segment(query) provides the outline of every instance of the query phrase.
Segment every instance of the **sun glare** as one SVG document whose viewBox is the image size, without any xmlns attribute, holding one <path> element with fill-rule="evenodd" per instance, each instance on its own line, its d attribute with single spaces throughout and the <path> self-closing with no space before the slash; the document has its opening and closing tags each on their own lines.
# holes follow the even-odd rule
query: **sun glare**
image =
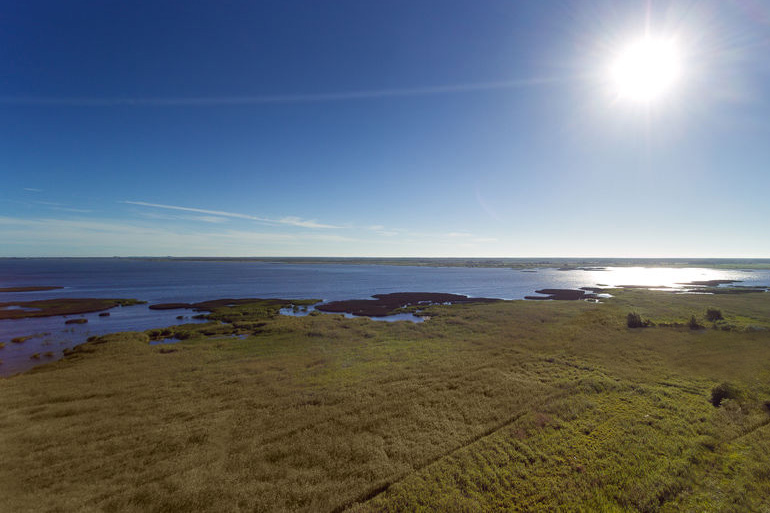
<svg viewBox="0 0 770 513">
<path fill-rule="evenodd" d="M 640 102 L 653 102 L 668 93 L 678 80 L 681 74 L 681 65 L 679 51 L 675 42 L 671 40 L 657 39 L 646 37 L 625 47 L 616 57 L 610 69 L 612 83 L 619 98 Z"/>
</svg>

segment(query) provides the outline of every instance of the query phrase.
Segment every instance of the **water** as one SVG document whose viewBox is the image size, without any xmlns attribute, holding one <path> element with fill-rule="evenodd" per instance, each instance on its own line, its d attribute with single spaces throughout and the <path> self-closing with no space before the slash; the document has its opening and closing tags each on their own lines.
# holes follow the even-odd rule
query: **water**
<svg viewBox="0 0 770 513">
<path fill-rule="evenodd" d="M 611 267 L 604 270 L 573 270 L 539 269 L 535 272 L 500 268 L 430 267 L 325 264 L 319 265 L 258 262 L 236 262 L 105 259 L 0 259 L 0 287 L 27 286 L 63 286 L 57 290 L 0 294 L 0 302 L 72 297 L 133 298 L 147 301 L 151 304 L 167 302 L 194 302 L 212 299 L 253 297 L 297 299 L 313 298 L 325 301 L 367 298 L 374 294 L 398 292 L 441 292 L 506 299 L 520 299 L 540 288 L 577 288 L 585 286 L 641 285 L 650 287 L 681 288 L 680 283 L 698 280 L 742 280 L 741 285 L 770 285 L 770 270 L 722 270 L 703 268 L 669 268 Z M 0 342 L 7 343 L 0 351 L 0 375 L 8 375 L 60 356 L 64 348 L 82 343 L 88 336 L 120 331 L 143 330 L 199 321 L 190 318 L 193 313 L 189 310 L 155 311 L 143 305 L 110 309 L 110 317 L 101 317 L 96 313 L 82 315 L 89 323 L 65 326 L 63 317 L 36 318 L 0 321 Z M 37 335 L 22 344 L 10 343 L 11 337 Z M 50 352 L 54 355 L 31 361 L 30 354 Z M 185 319 L 175 319 L 181 313 Z"/>
</svg>

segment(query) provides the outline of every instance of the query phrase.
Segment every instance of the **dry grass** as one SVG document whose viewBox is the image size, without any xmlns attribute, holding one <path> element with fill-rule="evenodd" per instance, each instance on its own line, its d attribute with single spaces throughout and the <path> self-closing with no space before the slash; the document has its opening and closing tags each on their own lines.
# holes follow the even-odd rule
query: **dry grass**
<svg viewBox="0 0 770 513">
<path fill-rule="evenodd" d="M 770 294 L 711 297 L 704 302 L 719 309 L 739 328 L 733 331 L 666 328 L 626 329 L 626 315 L 632 308 L 656 322 L 706 314 L 700 298 L 633 292 L 623 294 L 607 304 L 516 302 L 431 308 L 432 320 L 423 324 L 378 322 L 327 315 L 300 318 L 277 316 L 263 305 L 241 306 L 214 314 L 230 324 L 190 325 L 188 339 L 170 346 L 149 346 L 147 334 L 118 334 L 102 337 L 73 351 L 66 359 L 0 382 L 0 471 L 5 507 L 12 511 L 218 511 L 463 510 L 494 509 L 757 510 L 770 507 L 769 416 L 762 403 L 770 398 L 770 332 L 743 329 L 770 325 Z M 746 400 L 714 408 L 709 402 L 711 387 L 722 381 L 732 381 L 745 390 Z M 252 332 L 243 340 L 230 334 Z"/>
</svg>

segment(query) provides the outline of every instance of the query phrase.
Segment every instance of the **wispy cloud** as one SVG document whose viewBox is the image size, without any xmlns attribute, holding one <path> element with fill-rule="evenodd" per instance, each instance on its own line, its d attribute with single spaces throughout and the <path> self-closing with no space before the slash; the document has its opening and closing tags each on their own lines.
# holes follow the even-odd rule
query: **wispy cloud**
<svg viewBox="0 0 770 513">
<path fill-rule="evenodd" d="M 181 232 L 162 227 L 156 227 L 118 221 L 101 221 L 46 218 L 17 218 L 0 216 L 0 238 L 4 244 L 0 251 L 1 256 L 14 256 L 14 247 L 25 248 L 20 254 L 85 256 L 118 254 L 123 255 L 248 255 L 262 252 L 283 253 L 293 247 L 307 245 L 306 237 L 282 233 L 265 233 L 245 231 L 223 230 L 199 232 Z"/>
<path fill-rule="evenodd" d="M 78 208 L 70 207 L 60 203 L 51 202 L 43 201 L 35 201 L 31 203 L 38 205 L 42 205 L 53 210 L 78 213 L 89 213 L 93 210 Z"/>
<path fill-rule="evenodd" d="M 322 102 L 399 97 L 407 97 L 511 89 L 536 86 L 563 81 L 563 78 L 532 78 L 433 86 L 323 93 L 276 95 L 200 97 L 135 97 L 113 98 L 75 97 L 66 98 L 50 97 L 14 97 L 8 96 L 0 97 L 0 104 L 13 105 L 42 105 L 88 107 L 139 106 L 237 106 L 275 104 L 315 103 Z"/>
<path fill-rule="evenodd" d="M 140 206 L 165 209 L 206 214 L 235 218 L 245 219 L 263 222 L 271 222 L 271 220 L 254 216 L 244 214 L 196 208 L 152 203 L 140 201 L 122 201 L 122 203 Z"/>
<path fill-rule="evenodd" d="M 204 214 L 211 216 L 244 219 L 272 225 L 287 225 L 306 228 L 321 229 L 329 229 L 342 228 L 338 226 L 320 223 L 315 220 L 308 220 L 293 216 L 289 216 L 278 219 L 271 219 L 239 213 L 204 209 L 189 207 L 170 205 L 152 203 L 140 201 L 123 201 L 121 203 L 147 207 Z"/>
<path fill-rule="evenodd" d="M 327 232 L 306 232 L 292 233 L 265 231 L 214 229 L 199 228 L 179 230 L 169 226 L 116 220 L 65 219 L 49 217 L 33 218 L 8 217 L 0 216 L 0 240 L 4 241 L 0 249 L 0 256 L 73 256 L 148 255 L 209 256 L 292 255 L 326 254 L 330 255 L 350 253 L 352 248 L 363 247 L 363 241 Z"/>
<path fill-rule="evenodd" d="M 162 213 L 148 211 L 141 213 L 141 217 L 148 219 L 157 220 L 184 221 L 202 222 L 211 224 L 214 223 L 222 223 L 227 222 L 227 218 L 218 216 L 206 215 L 180 214 Z"/>
<path fill-rule="evenodd" d="M 298 217 L 291 216 L 280 219 L 274 222 L 288 225 L 309 228 L 341 228 L 337 226 L 323 224 L 319 223 L 314 220 L 304 220 Z"/>
<path fill-rule="evenodd" d="M 26 187 L 22 189 L 29 192 L 35 192 L 39 193 L 44 191 L 42 189 L 34 188 L 28 188 Z"/>
</svg>

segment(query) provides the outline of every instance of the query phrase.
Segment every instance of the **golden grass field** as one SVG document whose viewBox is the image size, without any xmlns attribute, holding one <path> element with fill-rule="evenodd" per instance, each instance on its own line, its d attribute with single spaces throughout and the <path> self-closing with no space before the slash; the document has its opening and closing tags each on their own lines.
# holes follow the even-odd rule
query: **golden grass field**
<svg viewBox="0 0 770 513">
<path fill-rule="evenodd" d="M 422 324 L 377 322 L 334 315 L 281 316 L 269 305 L 257 303 L 216 310 L 211 318 L 222 323 L 171 327 L 184 340 L 175 344 L 148 345 L 160 332 L 113 334 L 77 347 L 66 358 L 0 382 L 0 509 L 7 511 L 585 511 L 770 511 L 770 294 L 682 295 L 631 290 L 603 303 L 508 301 L 488 304 L 429 307 L 430 320 Z M 714 408 L 710 391 L 722 382 L 732 382 L 740 393 Z M 632 310 L 659 326 L 629 330 L 625 317 Z M 716 329 L 703 318 L 708 307 L 720 308 L 726 319 Z M 692 330 L 685 325 L 694 313 L 706 329 Z"/>
</svg>

